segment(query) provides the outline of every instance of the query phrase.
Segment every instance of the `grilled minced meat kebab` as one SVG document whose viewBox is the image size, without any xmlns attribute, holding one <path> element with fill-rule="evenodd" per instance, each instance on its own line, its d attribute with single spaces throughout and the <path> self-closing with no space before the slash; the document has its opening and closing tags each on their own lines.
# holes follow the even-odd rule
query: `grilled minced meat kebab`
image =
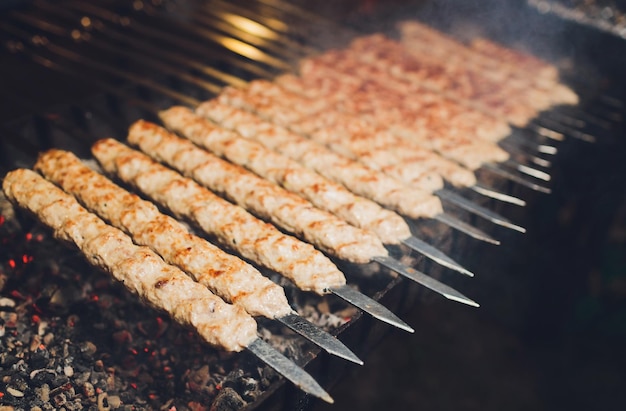
<svg viewBox="0 0 626 411">
<path fill-rule="evenodd" d="M 497 82 L 512 84 L 518 87 L 530 87 L 541 93 L 551 101 L 552 105 L 565 104 L 578 105 L 579 99 L 576 93 L 566 86 L 560 83 L 557 68 L 534 57 L 503 47 L 483 38 L 475 38 L 467 45 L 441 32 L 416 21 L 405 21 L 398 24 L 401 42 L 409 53 L 414 49 L 427 54 L 445 64 L 465 65 L 475 70 L 480 70 L 483 75 Z"/>
<path fill-rule="evenodd" d="M 343 186 L 334 182 L 288 158 L 258 143 L 245 138 L 206 119 L 197 115 L 189 108 L 177 106 L 161 112 L 160 116 L 167 128 L 178 133 L 196 144 L 233 163 L 246 168 L 262 177 L 279 185 L 287 190 L 303 197 L 319 208 L 327 211 L 355 226 L 372 231 L 385 243 L 396 244 L 412 235 L 410 229 L 402 217 L 365 198 L 357 196 Z M 442 210 L 439 208 L 434 210 L 434 215 Z"/>
<path fill-rule="evenodd" d="M 240 351 L 257 338 L 257 328 L 255 320 L 241 308 L 226 303 L 177 268 L 166 263 L 149 248 L 136 246 L 129 237 L 119 230 L 106 224 L 95 215 L 87 211 L 72 197 L 31 170 L 19 169 L 7 174 L 3 182 L 3 189 L 8 199 L 36 215 L 44 224 L 52 229 L 56 237 L 78 247 L 91 264 L 108 272 L 131 291 L 152 305 L 167 312 L 177 322 L 192 326 L 210 345 L 229 351 Z"/>
<path fill-rule="evenodd" d="M 199 105 L 195 111 L 200 115 L 206 117 L 225 128 L 238 132 L 241 136 L 259 142 L 265 146 L 299 162 L 305 166 L 346 187 L 353 192 L 409 217 L 414 218 L 432 214 L 434 209 L 441 213 L 439 201 L 431 201 L 431 193 L 418 189 L 414 189 L 393 178 L 372 169 L 356 161 L 335 152 L 323 145 L 292 132 L 285 128 L 264 120 L 250 112 L 220 103 L 217 99 L 213 99 Z"/>
<path fill-rule="evenodd" d="M 88 167 L 72 153 L 60 150 L 50 150 L 40 155 L 34 168 L 67 192 L 75 196 L 91 210 L 110 223 L 130 235 L 136 243 L 150 247 L 170 263 L 177 266 L 226 301 L 241 306 L 251 315 L 271 318 L 284 316 L 292 312 L 282 288 L 264 276 L 253 267 L 242 260 L 228 254 L 201 238 L 189 233 L 186 227 L 173 218 L 161 213 L 153 203 L 143 200 L 137 195 L 130 193 Z"/>
<path fill-rule="evenodd" d="M 413 49 L 409 54 L 403 45 L 380 34 L 357 38 L 346 49 L 346 53 L 352 57 L 348 62 L 358 62 L 362 65 L 374 66 L 390 75 L 413 84 L 412 91 L 417 93 L 420 88 L 431 88 L 471 107 L 477 108 L 486 113 L 491 113 L 518 126 L 523 126 L 539 112 L 552 106 L 553 100 L 549 95 L 538 90 L 509 83 L 492 81 L 482 74 L 480 70 L 473 70 L 465 65 L 453 65 L 441 63 Z M 359 63 L 349 65 L 353 67 Z"/>
<path fill-rule="evenodd" d="M 227 162 L 154 124 L 140 120 L 131 126 L 128 137 L 129 142 L 138 146 L 150 156 L 166 163 L 211 189 L 222 194 L 261 217 L 270 221 L 287 231 L 302 237 L 325 252 L 347 261 L 358 263 L 369 263 L 375 257 L 388 256 L 387 250 L 377 236 L 371 232 L 355 227 L 327 212 L 317 208 L 302 198 L 281 188 L 274 184 L 255 175 L 239 166 Z"/>
<path fill-rule="evenodd" d="M 242 208 L 230 203 L 188 178 L 156 162 L 149 157 L 113 139 L 105 139 L 97 142 L 92 148 L 92 153 L 106 172 L 117 175 L 124 182 L 137 188 L 156 202 L 166 207 L 177 216 L 191 221 L 226 247 L 236 251 L 245 258 L 277 272 L 288 278 L 302 290 L 325 294 L 329 288 L 340 287 L 346 284 L 345 276 L 329 259 L 311 245 L 284 234 L 271 225 L 256 218 Z"/>
</svg>

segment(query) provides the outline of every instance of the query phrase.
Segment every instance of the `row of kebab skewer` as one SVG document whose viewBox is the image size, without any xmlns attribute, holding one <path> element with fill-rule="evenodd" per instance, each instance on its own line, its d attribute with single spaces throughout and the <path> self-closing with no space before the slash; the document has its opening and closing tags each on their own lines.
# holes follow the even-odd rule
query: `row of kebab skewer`
<svg viewBox="0 0 626 411">
<path fill-rule="evenodd" d="M 4 176 L 3 191 L 12 202 L 34 214 L 60 238 L 76 246 L 94 266 L 105 270 L 148 303 L 167 312 L 179 323 L 193 327 L 208 344 L 227 351 L 249 350 L 304 391 L 332 403 L 332 399 L 313 378 L 258 337 L 255 316 L 276 319 L 333 354 L 360 364 L 361 360 L 337 339 L 295 314 L 282 288 L 234 253 L 259 266 L 281 274 L 303 291 L 336 295 L 385 322 L 411 332 L 412 328 L 384 307 L 347 284 L 345 276 L 328 256 L 356 264 L 376 262 L 453 300 L 475 306 L 475 302 L 455 290 L 391 257 L 386 246 L 402 243 L 421 252 L 441 264 L 468 275 L 472 273 L 434 247 L 413 236 L 405 219 L 435 218 L 472 235 L 495 242 L 490 236 L 445 213 L 441 201 L 458 195 L 444 188 L 444 180 L 456 187 L 470 187 L 493 198 L 506 199 L 508 195 L 478 184 L 474 172 L 485 165 L 509 160 L 509 154 L 497 144 L 511 133 L 510 125 L 524 126 L 542 111 L 559 104 L 577 104 L 577 95 L 559 82 L 557 69 L 541 60 L 481 39 L 467 45 L 412 20 L 400 25 L 401 41 L 378 34 L 356 38 L 346 48 L 330 50 L 301 61 L 299 74 L 284 74 L 271 81 L 257 79 L 244 88 L 227 87 L 216 97 L 192 109 L 176 105 L 159 113 L 165 128 L 141 119 L 130 127 L 127 145 L 113 139 L 102 139 L 91 147 L 101 170 L 94 170 L 70 152 L 56 149 L 41 153 L 33 169 L 17 169 Z M 146 201 L 104 176 L 101 171 L 153 201 Z M 193 233 L 176 218 L 188 222 L 217 245 Z M 503 225 L 524 231 L 502 217 Z"/>
</svg>

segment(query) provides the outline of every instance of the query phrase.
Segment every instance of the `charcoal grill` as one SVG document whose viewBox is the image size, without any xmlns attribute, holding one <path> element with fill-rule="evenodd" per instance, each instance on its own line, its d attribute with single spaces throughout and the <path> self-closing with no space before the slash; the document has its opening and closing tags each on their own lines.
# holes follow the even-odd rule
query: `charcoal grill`
<svg viewBox="0 0 626 411">
<path fill-rule="evenodd" d="M 582 93 L 581 108 L 557 108 L 535 120 L 535 129 L 517 130 L 512 146 L 522 148 L 521 139 L 534 146 L 559 144 L 559 156 L 574 156 L 590 144 L 609 146 L 618 138 L 623 104 L 624 84 L 619 81 L 619 64 L 597 56 L 607 50 L 624 50 L 623 40 L 536 11 L 523 4 L 471 6 L 449 2 L 396 2 L 384 5 L 366 1 L 347 1 L 320 5 L 314 12 L 306 2 L 259 1 L 253 2 L 138 1 L 134 2 L 104 1 L 91 4 L 67 1 L 60 4 L 42 1 L 13 4 L 0 16 L 3 68 L 0 153 L 2 173 L 17 166 L 31 166 L 38 151 L 53 147 L 69 149 L 82 157 L 89 157 L 89 145 L 96 139 L 107 136 L 123 139 L 128 125 L 140 118 L 157 121 L 154 111 L 175 104 L 191 104 L 213 97 L 223 86 L 257 78 L 268 78 L 293 68 L 298 58 L 335 46 L 341 46 L 358 33 L 381 31 L 390 33 L 398 18 L 415 17 L 464 39 L 477 33 L 525 48 L 560 65 L 566 81 Z M 184 366 L 195 372 L 200 368 L 197 359 L 180 356 L 171 376 L 151 383 L 126 375 L 126 399 L 138 398 L 146 407 L 198 404 L 208 398 L 181 383 L 192 379 L 180 377 Z M 434 223 L 419 223 L 414 229 L 434 244 L 480 272 L 481 260 L 498 252 Z M 384 276 L 361 286 L 364 291 L 400 314 L 416 304 L 427 306 L 437 297 L 399 279 L 390 280 Z M 309 409 L 316 402 L 270 374 L 263 388 L 247 399 L 246 409 Z M 389 328 L 357 313 L 347 322 L 332 331 L 358 354 L 364 355 L 389 333 Z M 530 222 L 532 206 L 546 197 L 528 187 L 485 171 L 480 176 L 508 193 L 528 200 L 529 208 L 524 209 L 465 194 L 507 216 Z M 291 353 L 323 386 L 333 386 L 350 366 L 308 346 L 297 354 L 297 344 Z M 480 285 L 461 279 L 415 254 L 412 262 L 437 278 L 443 278 L 488 299 L 495 289 L 511 279 L 486 270 Z M 226 356 L 210 363 L 225 374 L 243 368 L 248 375 L 264 376 L 251 359 Z M 123 291 L 113 288 L 112 295 L 149 322 L 160 316 L 138 306 Z M 21 227 L 4 226 L 7 237 L 13 239 L 41 229 L 28 226 L 28 219 L 20 218 Z M 74 254 L 67 253 L 61 268 L 72 273 L 89 271 Z M 71 278 L 100 283 L 107 281 L 95 272 L 85 278 L 63 274 L 53 280 L 63 290 Z M 46 311 L 41 299 L 41 290 L 36 288 L 39 315 L 70 316 L 63 306 Z M 124 367 L 129 355 L 102 348 L 114 366 Z M 288 297 L 299 304 L 315 307 L 320 301 L 294 293 Z M 70 307 L 94 310 L 99 303 L 75 299 Z M 51 258 L 36 245 L 20 244 L 37 258 Z M 28 275 L 22 273 L 1 292 L 27 289 L 17 282 Z M 536 158 L 544 167 L 554 160 L 548 148 Z M 503 242 L 520 242 L 515 234 L 497 231 Z M 475 217 L 471 223 L 493 232 L 494 227 Z M 201 351 L 201 344 L 186 334 L 184 342 Z M 142 335 L 145 324 L 138 320 L 130 331 Z M 242 376 L 235 376 L 227 382 L 241 390 Z M 249 22 L 257 20 L 273 30 L 263 32 Z M 355 268 L 343 265 L 344 270 L 356 279 Z M 544 135 L 536 132 L 539 127 L 559 133 Z M 152 331 L 137 339 L 147 345 Z M 89 311 L 99 324 L 111 324 Z M 43 239 L 44 247 L 56 247 L 50 239 Z M 160 50 L 166 58 L 164 62 L 156 58 Z M 565 141 L 554 143 L 554 135 L 561 136 Z M 12 258 L 19 246 L 7 252 Z M 555 167 L 555 179 L 558 183 L 559 169 Z M 262 324 L 276 333 L 270 324 Z"/>
</svg>

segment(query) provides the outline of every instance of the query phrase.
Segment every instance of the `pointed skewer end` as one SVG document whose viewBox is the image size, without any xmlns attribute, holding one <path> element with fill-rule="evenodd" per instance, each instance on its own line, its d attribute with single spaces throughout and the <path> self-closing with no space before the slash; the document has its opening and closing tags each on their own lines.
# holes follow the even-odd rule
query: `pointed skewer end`
<svg viewBox="0 0 626 411">
<path fill-rule="evenodd" d="M 359 365 L 364 365 L 363 361 L 359 358 L 337 338 L 319 328 L 306 320 L 295 313 L 291 313 L 280 317 L 275 317 L 276 320 L 285 325 L 292 330 L 320 347 L 330 354 L 352 362 Z"/>
<path fill-rule="evenodd" d="M 374 260 L 393 271 L 415 282 L 424 286 L 429 289 L 438 293 L 448 299 L 463 303 L 472 306 L 478 306 L 478 304 L 452 288 L 425 274 L 405 265 L 399 261 L 391 257 L 375 257 Z"/>
<path fill-rule="evenodd" d="M 320 397 L 322 400 L 330 404 L 334 404 L 334 400 L 329 394 L 325 394 L 327 395 Z"/>
<path fill-rule="evenodd" d="M 478 240 L 496 245 L 500 245 L 500 241 L 494 238 L 488 234 L 483 231 L 460 220 L 458 218 L 446 213 L 440 213 L 435 216 L 434 219 L 443 223 Z"/>
<path fill-rule="evenodd" d="M 327 291 L 332 293 L 379 320 L 410 333 L 414 333 L 415 330 L 399 318 L 388 309 L 379 303 L 372 299 L 346 285 L 343 286 L 330 288 Z"/>
<path fill-rule="evenodd" d="M 247 347 L 253 354 L 295 385 L 305 392 L 332 404 L 334 401 L 330 395 L 322 388 L 312 376 L 298 366 L 267 343 L 258 338 L 251 342 Z"/>
<path fill-rule="evenodd" d="M 459 298 L 455 296 L 449 295 L 444 295 L 447 299 L 461 303 L 472 307 L 476 307 L 476 308 L 480 307 L 480 304 L 468 298 Z"/>
<path fill-rule="evenodd" d="M 522 199 L 502 193 L 498 192 L 493 189 L 479 185 L 475 185 L 469 188 L 484 196 L 498 200 L 504 202 L 522 207 L 526 206 L 526 201 Z"/>
<path fill-rule="evenodd" d="M 455 205 L 472 213 L 482 217 L 493 223 L 516 231 L 525 232 L 524 228 L 513 223 L 507 219 L 487 208 L 472 202 L 456 193 L 445 189 L 439 189 L 436 193 L 442 200 L 450 202 Z"/>
<path fill-rule="evenodd" d="M 521 233 L 525 234 L 527 231 L 524 227 L 518 226 L 512 226 L 511 228 Z"/>
<path fill-rule="evenodd" d="M 474 273 L 468 270 L 464 269 L 463 271 L 458 271 L 461 273 L 470 277 L 474 277 L 475 275 Z"/>
<path fill-rule="evenodd" d="M 468 270 L 439 250 L 420 239 L 414 236 L 409 237 L 409 238 L 402 240 L 402 243 L 414 250 L 421 253 L 430 259 L 443 266 L 451 269 L 463 274 L 473 277 L 475 275 Z"/>
</svg>

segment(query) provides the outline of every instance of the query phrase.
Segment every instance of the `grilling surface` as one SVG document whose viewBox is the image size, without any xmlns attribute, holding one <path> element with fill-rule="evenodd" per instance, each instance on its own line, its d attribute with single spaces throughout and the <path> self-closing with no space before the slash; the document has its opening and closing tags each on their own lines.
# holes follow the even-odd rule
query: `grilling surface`
<svg viewBox="0 0 626 411">
<path fill-rule="evenodd" d="M 166 87 L 161 87 L 159 82 L 152 79 L 148 80 L 140 76 L 140 72 L 133 69 L 127 70 L 119 70 L 116 65 L 104 62 L 99 59 L 86 57 L 82 54 L 75 54 L 69 49 L 70 53 L 67 53 L 68 49 L 62 46 L 57 47 L 55 42 L 48 43 L 44 41 L 47 52 L 59 53 L 54 57 L 65 56 L 72 63 L 68 65 L 60 65 L 59 69 L 73 73 L 77 73 L 88 67 L 99 70 L 109 78 L 103 81 L 101 77 L 86 76 L 86 80 L 95 82 L 102 87 L 110 87 L 118 83 L 121 84 L 120 80 L 124 80 L 137 83 L 141 85 L 138 93 L 134 94 L 131 86 L 124 86 L 116 89 L 114 95 L 122 100 L 124 105 L 131 108 L 131 117 L 138 112 L 148 116 L 154 121 L 158 120 L 154 117 L 158 108 L 163 108 L 168 107 L 167 100 L 172 99 L 178 103 L 185 103 L 195 105 L 199 101 L 207 97 L 207 94 L 218 93 L 221 95 L 221 87 L 226 84 L 236 83 L 237 86 L 241 86 L 245 83 L 240 82 L 241 77 L 231 76 L 230 72 L 226 72 L 219 70 L 210 74 L 213 77 L 210 83 L 201 83 L 196 80 L 192 80 L 193 87 L 185 86 L 179 88 L 169 85 Z M 306 47 L 293 45 L 294 49 L 286 48 L 284 52 L 282 48 L 270 45 L 265 45 L 268 53 L 257 54 L 255 59 L 249 54 L 250 60 L 255 60 L 255 64 L 251 66 L 245 59 L 240 59 L 241 55 L 233 61 L 241 62 L 245 62 L 246 64 L 237 63 L 243 71 L 244 67 L 251 72 L 258 70 L 266 70 L 267 74 L 273 77 L 273 72 L 286 69 L 304 55 L 306 51 L 310 51 Z M 544 137 L 535 135 L 532 139 L 526 141 L 530 146 L 539 150 L 549 151 L 550 145 L 545 143 L 547 135 L 551 137 L 563 138 L 563 131 L 571 131 L 571 135 L 577 133 L 579 138 L 592 137 L 590 134 L 586 134 L 577 128 L 570 125 L 564 124 L 561 117 L 560 121 L 555 121 L 558 125 L 556 132 L 549 127 L 545 127 L 545 123 L 539 124 L 533 124 L 535 132 L 544 133 Z M 266 112 L 267 118 L 276 121 L 276 111 L 270 111 L 282 105 L 287 108 L 282 111 L 285 115 L 293 115 L 296 111 L 294 107 L 309 109 L 303 102 L 308 101 L 302 98 L 295 103 L 286 99 L 287 93 L 278 96 L 267 109 L 271 110 Z M 543 182 L 538 182 L 507 168 L 501 168 L 500 165 L 493 164 L 492 167 L 493 174 L 497 174 L 513 180 L 517 177 L 517 182 L 526 182 L 526 186 L 533 188 L 544 188 Z M 55 29 L 53 27 L 52 32 L 45 32 L 49 35 L 58 35 L 60 36 L 69 35 L 83 41 L 87 46 L 87 50 L 92 50 L 91 46 L 98 44 L 96 35 L 90 35 L 88 30 L 77 32 L 73 30 L 68 32 L 59 33 L 61 32 L 54 33 Z M 227 45 L 229 44 L 235 49 L 239 49 L 244 52 L 250 54 L 252 49 L 247 49 L 239 43 L 233 42 L 228 42 L 223 36 L 213 33 L 208 38 L 212 39 L 216 41 L 220 40 Z M 174 76 L 175 83 L 184 82 L 188 80 L 179 70 L 170 73 L 168 68 L 164 67 L 159 69 L 164 78 L 170 76 Z M 41 23 L 35 24 L 38 20 L 29 20 L 30 16 L 27 14 L 18 14 L 16 18 L 24 23 L 30 21 L 30 23 L 41 28 Z M 59 127 L 70 127 L 70 133 L 77 129 L 71 122 L 67 122 L 66 118 L 58 121 Z M 388 145 L 399 144 L 402 140 L 388 136 L 387 138 L 392 140 L 381 140 Z M 512 166 L 524 166 L 531 170 L 539 170 L 535 165 L 519 163 L 514 161 Z M 377 277 L 384 277 L 388 272 L 381 273 L 376 270 L 372 273 L 367 273 L 374 278 L 374 284 Z M 115 120 L 115 124 L 108 124 L 107 127 L 111 127 L 125 129 L 124 125 L 119 120 Z M 221 55 L 225 61 L 227 60 L 232 61 L 233 55 L 229 52 L 222 51 Z M 237 396 L 231 392 L 230 387 L 226 387 L 230 389 L 223 392 L 227 392 L 238 402 L 237 395 L 242 398 L 241 392 L 236 392 Z M 135 27 L 131 22 L 121 19 L 122 27 Z M 406 166 L 415 160 L 415 154 L 409 154 L 407 158 Z M 94 24 L 92 20 L 85 21 L 81 19 L 81 25 L 89 27 Z M 482 182 L 489 181 L 488 184 L 481 186 L 483 190 L 490 190 L 489 184 L 494 184 L 492 180 L 482 180 Z M 251 109 L 258 114 L 263 114 L 262 107 L 256 106 Z M 415 260 L 409 257 L 404 260 L 408 264 L 415 264 Z M 294 352 L 290 352 L 297 362 L 307 362 L 302 360 L 298 361 L 299 356 Z M 419 232 L 420 228 L 413 223 L 411 227 L 415 233 Z M 234 384 L 239 390 L 243 386 L 241 380 Z M 261 88 L 262 92 L 260 95 L 264 93 L 271 95 L 267 86 L 265 89 Z M 131 15 L 141 18 L 144 16 L 140 9 L 140 13 Z M 377 152 L 385 152 L 380 144 L 377 148 Z M 256 46 L 263 48 L 263 42 L 259 40 Z M 341 140 L 329 142 L 338 146 L 341 142 Z M 216 84 L 212 82 L 218 78 L 223 84 Z M 356 124 L 362 127 L 372 126 L 365 121 L 364 125 Z M 317 114 L 314 112 L 304 114 L 315 117 Z M 38 5 L 44 9 L 47 7 L 44 2 Z M 498 194 L 498 188 L 490 187 L 494 192 Z M 443 153 L 447 147 L 444 147 L 437 150 Z M 101 110 L 95 117 L 107 117 L 101 115 Z M 100 121 L 107 123 L 106 118 L 100 118 Z M 35 54 L 28 54 L 28 57 L 39 56 Z M 60 18 L 69 18 L 70 16 L 66 14 Z M 519 148 L 515 143 L 515 139 L 513 139 L 513 146 Z M 349 313 L 348 307 L 344 307 L 344 311 Z M 270 85 L 272 84 L 260 82 L 255 84 L 265 84 Z M 461 153 L 461 156 L 456 158 L 457 161 L 463 158 Z M 276 53 L 279 57 L 275 57 L 270 53 Z M 393 164 L 386 164 L 387 168 L 393 166 Z M 14 30 L 12 30 L 13 35 L 19 34 Z M 263 324 L 271 329 L 272 325 Z M 157 64 L 148 60 L 148 64 Z M 249 77 L 255 77 L 255 75 L 246 74 Z M 81 111 L 79 115 L 83 115 L 86 111 Z M 285 126 L 291 126 L 291 123 L 281 125 Z M 369 261 L 369 258 L 364 258 L 363 261 Z M 325 314 L 331 314 L 335 311 L 330 311 Z M 132 61 L 133 64 L 140 63 L 137 61 Z M 376 96 L 375 92 L 368 96 Z M 350 271 L 354 271 L 354 267 L 350 267 Z M 372 291 L 364 291 L 365 295 Z M 59 14 L 65 14 L 62 9 Z M 374 117 L 374 121 L 380 121 L 380 120 Z M 132 36 L 128 41 L 133 42 Z M 332 246 L 328 251 L 333 252 Z M 503 197 L 507 195 L 505 193 L 501 193 Z M 117 16 L 108 16 L 114 19 Z M 102 48 L 111 47 L 102 45 Z M 313 87 L 312 91 L 319 90 Z M 232 103 L 232 98 L 227 102 Z M 439 233 L 434 236 L 439 238 Z M 362 286 L 367 290 L 367 285 Z M 254 101 L 248 101 L 248 103 L 254 103 Z M 83 157 L 87 157 L 83 151 Z M 495 162 L 501 159 L 495 158 Z M 249 109 L 251 107 L 240 107 Z M 251 39 L 250 43 L 255 44 Z M 342 110 L 349 110 L 347 107 Z M 295 126 L 302 126 L 302 123 Z M 282 99 L 282 104 L 278 101 Z M 396 154 L 401 154 L 397 150 Z M 203 395 L 208 393 L 203 391 Z M 146 33 L 145 28 L 142 32 Z M 55 58 L 49 61 L 55 61 Z M 261 63 L 256 65 L 257 61 Z M 130 113 L 124 113 L 125 116 Z M 318 135 L 324 135 L 323 132 Z M 478 161 L 482 163 L 483 159 Z M 221 394 L 223 397 L 227 394 Z M 351 126 L 349 123 L 346 127 Z M 191 407 L 188 402 L 187 406 Z M 78 55 L 78 59 L 74 58 Z M 328 129 L 332 132 L 332 128 Z M 312 103 L 316 100 L 311 100 Z M 54 118 L 52 122 L 54 125 Z M 94 138 L 94 136 L 87 138 Z M 317 314 L 319 318 L 320 313 Z M 537 158 L 543 158 L 539 156 Z"/>
</svg>

